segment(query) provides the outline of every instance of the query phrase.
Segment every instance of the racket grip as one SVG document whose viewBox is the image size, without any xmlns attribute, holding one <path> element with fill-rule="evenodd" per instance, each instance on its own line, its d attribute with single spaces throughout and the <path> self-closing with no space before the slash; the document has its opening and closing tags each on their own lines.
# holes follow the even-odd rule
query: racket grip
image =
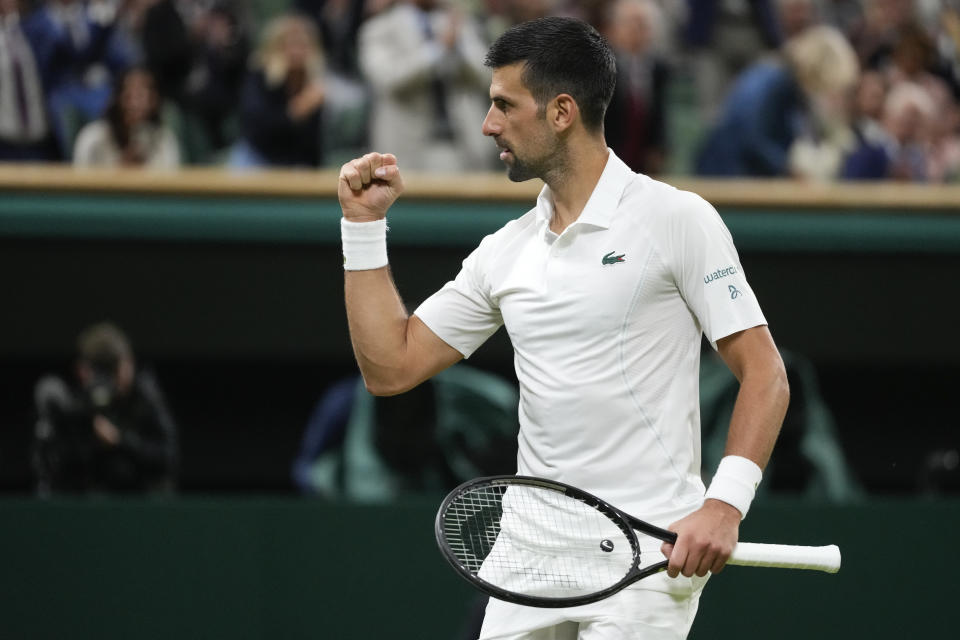
<svg viewBox="0 0 960 640">
<path fill-rule="evenodd" d="M 841 565 L 841 554 L 838 546 L 832 545 L 819 547 L 750 543 L 738 543 L 728 561 L 730 565 L 816 570 L 832 573 L 838 572 Z"/>
</svg>

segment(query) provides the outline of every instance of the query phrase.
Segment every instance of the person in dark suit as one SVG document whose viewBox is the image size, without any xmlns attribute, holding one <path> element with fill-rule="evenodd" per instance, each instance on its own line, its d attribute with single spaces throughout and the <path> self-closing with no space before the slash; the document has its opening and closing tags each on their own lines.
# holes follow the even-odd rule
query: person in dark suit
<svg viewBox="0 0 960 640">
<path fill-rule="evenodd" d="M 41 77 L 33 49 L 23 29 L 20 10 L 22 5 L 19 0 L 0 0 L 0 161 L 32 161 L 55 160 L 56 151 L 49 136 L 44 94 Z"/>
<path fill-rule="evenodd" d="M 774 53 L 784 42 L 775 0 L 687 0 L 688 18 L 683 33 L 684 40 L 691 53 L 692 68 L 702 117 L 708 123 L 713 121 L 733 79 L 760 57 Z"/>
<path fill-rule="evenodd" d="M 653 51 L 652 38 L 656 7 L 648 0 L 619 0 L 612 5 L 608 18 L 607 36 L 617 58 L 617 77 L 615 91 L 605 117 L 604 126 L 608 142 L 616 154 L 633 170 L 640 173 L 657 174 L 664 170 L 668 151 L 667 146 L 665 107 L 666 86 L 669 78 L 668 65 Z"/>
<path fill-rule="evenodd" d="M 322 118 L 326 92 L 323 80 L 324 61 L 314 25 L 306 18 L 294 15 L 282 15 L 268 23 L 243 90 L 240 104 L 241 138 L 231 152 L 230 165 L 239 168 L 274 166 L 298 167 L 318 167 L 323 161 Z"/>
</svg>

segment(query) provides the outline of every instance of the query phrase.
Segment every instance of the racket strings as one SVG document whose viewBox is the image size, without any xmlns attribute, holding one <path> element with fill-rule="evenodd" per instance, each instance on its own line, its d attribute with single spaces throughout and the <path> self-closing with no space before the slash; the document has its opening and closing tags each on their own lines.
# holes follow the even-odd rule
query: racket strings
<svg viewBox="0 0 960 640">
<path fill-rule="evenodd" d="M 476 487 L 465 492 L 451 503 L 443 516 L 443 530 L 448 545 L 463 568 L 494 586 L 521 594 L 545 597 L 568 597 L 590 593 L 612 586 L 624 578 L 632 566 L 633 554 L 629 539 L 611 519 L 593 507 L 552 489 L 533 486 L 493 486 Z"/>
</svg>

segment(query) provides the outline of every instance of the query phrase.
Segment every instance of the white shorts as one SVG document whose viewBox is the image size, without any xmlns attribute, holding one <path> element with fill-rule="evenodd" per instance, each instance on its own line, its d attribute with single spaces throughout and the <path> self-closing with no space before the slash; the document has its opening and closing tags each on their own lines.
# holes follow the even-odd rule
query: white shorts
<svg viewBox="0 0 960 640">
<path fill-rule="evenodd" d="M 562 609 L 543 609 L 512 604 L 491 598 L 488 604 L 479 640 L 682 640 L 687 637 L 698 609 L 699 599 L 707 578 L 672 578 L 660 573 L 597 603 Z"/>
</svg>

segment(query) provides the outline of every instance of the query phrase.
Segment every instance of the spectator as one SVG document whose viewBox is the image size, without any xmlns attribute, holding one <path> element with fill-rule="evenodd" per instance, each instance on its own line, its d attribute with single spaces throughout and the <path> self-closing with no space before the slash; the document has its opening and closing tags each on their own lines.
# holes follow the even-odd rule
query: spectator
<svg viewBox="0 0 960 640">
<path fill-rule="evenodd" d="M 488 105 L 489 71 L 481 65 L 487 49 L 477 23 L 459 10 L 445 7 L 435 0 L 404 0 L 371 18 L 361 27 L 359 43 L 360 65 L 372 88 L 371 144 L 374 149 L 388 149 L 398 157 L 401 165 L 409 169 L 445 171 L 492 169 L 496 154 L 477 124 L 482 121 Z"/>
<path fill-rule="evenodd" d="M 863 19 L 853 23 L 853 28 L 847 34 L 864 68 L 878 68 L 882 66 L 882 62 L 890 53 L 903 30 L 914 21 L 914 0 L 871 0 L 863 4 Z"/>
<path fill-rule="evenodd" d="M 789 174 L 797 178 L 814 180 L 823 182 L 836 180 L 841 176 L 846 156 L 856 147 L 858 138 L 853 121 L 853 112 L 856 108 L 854 94 L 843 89 L 816 92 L 807 96 L 806 116 L 799 120 L 796 137 L 791 144 L 788 153 Z M 882 105 L 882 85 L 878 105 Z M 868 93 L 860 97 L 870 97 Z"/>
<path fill-rule="evenodd" d="M 77 387 L 72 388 L 61 377 L 47 376 L 38 381 L 35 390 L 36 409 L 38 414 L 34 460 L 40 493 L 101 491 L 114 492 L 170 492 L 175 486 L 177 454 L 177 436 L 176 427 L 155 378 L 146 370 L 137 368 L 129 340 L 121 330 L 108 322 L 86 328 L 78 337 Z"/>
<path fill-rule="evenodd" d="M 236 109 L 245 75 L 249 45 L 234 2 L 221 0 L 193 5 L 189 12 L 182 12 L 179 5 L 171 0 L 147 0 L 154 3 L 146 10 L 140 31 L 145 55 L 145 65 L 153 72 L 161 97 L 178 105 L 185 150 L 192 161 L 205 161 L 213 153 L 233 143 Z"/>
<path fill-rule="evenodd" d="M 930 148 L 928 153 L 927 176 L 932 182 L 955 182 L 960 180 L 960 107 L 949 92 L 945 84 L 931 91 L 936 116 L 930 121 Z"/>
<path fill-rule="evenodd" d="M 376 5 L 386 1 L 368 2 L 361 0 L 295 0 L 294 7 L 313 20 L 319 29 L 327 63 L 324 81 L 327 88 L 324 108 L 321 137 L 324 143 L 324 160 L 327 165 L 338 165 L 367 151 L 369 146 L 370 94 L 359 68 L 357 41 L 360 26 L 367 12 L 375 12 L 381 10 Z"/>
<path fill-rule="evenodd" d="M 778 16 L 781 27 L 781 32 L 785 40 L 800 34 L 807 29 L 819 23 L 818 9 L 814 0 L 777 0 Z"/>
<path fill-rule="evenodd" d="M 933 37 L 917 23 L 910 23 L 901 29 L 896 40 L 893 44 L 888 56 L 878 60 L 876 68 L 884 72 L 891 86 L 905 81 L 922 86 L 931 96 L 948 95 L 952 101 L 957 94 L 957 87 L 949 85 L 953 80 L 949 62 L 940 56 Z"/>
<path fill-rule="evenodd" d="M 837 29 L 848 37 L 861 27 L 864 17 L 863 0 L 825 0 L 819 4 L 819 11 L 824 23 Z"/>
<path fill-rule="evenodd" d="M 611 8 L 611 2 L 608 0 L 558 0 L 555 4 L 553 15 L 571 17 L 579 19 L 590 24 L 599 29 L 603 27 Z"/>
<path fill-rule="evenodd" d="M 652 39 L 658 16 L 656 6 L 649 0 L 618 0 L 612 5 L 608 18 L 608 39 L 617 57 L 617 79 L 615 91 L 605 117 L 604 127 L 608 143 L 617 155 L 635 172 L 658 174 L 665 169 L 667 152 L 666 129 L 666 88 L 669 77 L 667 65 L 652 49 Z"/>
<path fill-rule="evenodd" d="M 908 83 L 902 83 L 891 89 L 885 100 L 883 112 L 883 135 L 876 141 L 862 142 L 845 161 L 844 176 L 855 179 L 891 179 L 920 182 L 928 180 L 929 135 L 932 120 L 935 116 L 933 100 L 921 86 Z"/>
<path fill-rule="evenodd" d="M 841 175 L 845 157 L 856 146 L 856 137 L 851 125 L 847 96 L 835 96 L 831 98 L 812 101 L 808 116 L 804 121 L 801 131 L 791 144 L 788 153 L 788 173 L 793 177 L 824 182 L 836 180 Z"/>
<path fill-rule="evenodd" d="M 42 81 L 32 48 L 22 29 L 19 0 L 0 0 L 0 161 L 51 160 L 55 158 L 55 151 L 51 146 L 49 139 Z"/>
<path fill-rule="evenodd" d="M 67 158 L 71 155 L 73 138 L 80 126 L 102 114 L 110 98 L 113 79 L 129 65 L 133 58 L 130 42 L 125 33 L 117 29 L 117 10 L 115 4 L 97 0 L 48 0 L 24 21 L 24 30 L 31 43 L 46 93 L 49 121 L 62 155 Z"/>
<path fill-rule="evenodd" d="M 844 161 L 841 177 L 848 179 L 880 179 L 886 177 L 888 169 L 887 146 L 890 142 L 890 138 L 883 126 L 883 114 L 884 104 L 887 93 L 886 82 L 882 74 L 876 71 L 867 70 L 861 75 L 854 100 L 853 130 L 855 138 L 854 147 Z"/>
<path fill-rule="evenodd" d="M 188 115 L 198 119 L 207 143 L 213 151 L 223 149 L 233 142 L 236 111 L 244 80 L 249 52 L 248 36 L 232 3 L 217 2 L 199 15 L 193 25 L 194 55 L 192 66 L 183 91 L 182 105 Z"/>
<path fill-rule="evenodd" d="M 884 112 L 884 126 L 891 139 L 888 148 L 890 163 L 886 177 L 904 181 L 922 182 L 928 180 L 927 169 L 928 135 L 932 120 L 937 116 L 933 102 L 929 95 L 921 86 L 908 83 L 901 83 L 892 89 L 886 101 Z"/>
<path fill-rule="evenodd" d="M 482 0 L 483 7 L 482 18 L 484 22 L 484 31 L 487 40 L 493 41 L 510 27 L 520 23 L 554 14 L 557 0 Z"/>
<path fill-rule="evenodd" d="M 143 48 L 144 64 L 154 77 L 158 93 L 166 100 L 179 102 L 182 96 L 183 89 L 193 61 L 193 43 L 191 39 L 188 25 L 174 0 L 145 0 L 145 4 L 140 31 L 140 42 Z"/>
<path fill-rule="evenodd" d="M 951 88 L 955 100 L 960 101 L 960 4 L 955 6 L 944 5 L 940 7 L 940 12 L 933 32 L 936 43 L 936 48 L 940 57 L 945 79 Z"/>
<path fill-rule="evenodd" d="M 316 23 L 325 52 L 325 56 L 330 69 L 346 77 L 359 77 L 360 72 L 357 57 L 357 40 L 359 29 L 364 17 L 365 0 L 294 0 L 293 5 L 297 10 L 310 17 Z"/>
<path fill-rule="evenodd" d="M 702 175 L 771 177 L 789 175 L 788 152 L 801 130 L 801 123 L 811 119 L 811 101 L 836 102 L 857 80 L 858 66 L 854 52 L 841 33 L 831 27 L 818 25 L 785 43 L 781 61 L 760 61 L 746 71 L 737 81 L 724 105 L 722 116 L 713 130 L 709 132 L 697 159 L 697 172 Z"/>
<path fill-rule="evenodd" d="M 231 166 L 239 168 L 274 166 L 320 166 L 323 160 L 322 121 L 326 92 L 322 76 L 324 61 L 314 26 L 308 19 L 293 15 L 284 15 L 270 21 L 264 29 L 261 44 L 256 53 L 241 96 L 241 138 L 232 150 L 229 162 Z"/>
<path fill-rule="evenodd" d="M 133 67 L 119 76 L 115 90 L 104 117 L 88 124 L 79 132 L 74 149 L 74 164 L 78 166 L 95 166 L 102 167 L 139 166 L 158 169 L 176 168 L 180 162 L 180 153 L 176 135 L 162 123 L 160 116 L 160 100 L 151 75 L 145 68 Z"/>
<path fill-rule="evenodd" d="M 882 74 L 876 71 L 866 70 L 860 76 L 854 99 L 854 125 L 860 137 L 879 139 L 878 130 L 882 129 L 882 123 L 884 102 L 887 94 L 887 84 Z"/>
<path fill-rule="evenodd" d="M 687 0 L 688 18 L 685 30 L 685 40 L 692 53 L 692 64 L 702 120 L 712 122 L 732 80 L 764 53 L 774 53 L 783 41 L 775 0 Z"/>
</svg>

